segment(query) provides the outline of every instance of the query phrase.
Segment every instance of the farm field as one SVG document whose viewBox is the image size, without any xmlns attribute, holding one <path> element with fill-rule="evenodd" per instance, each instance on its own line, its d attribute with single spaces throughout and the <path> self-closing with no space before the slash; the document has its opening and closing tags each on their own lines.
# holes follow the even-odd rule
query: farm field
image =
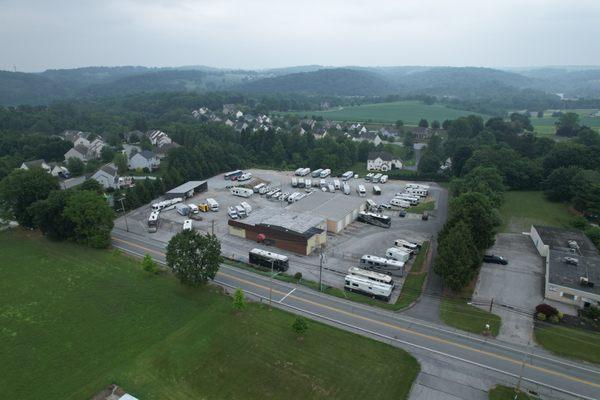
<svg viewBox="0 0 600 400">
<path fill-rule="evenodd" d="M 440 123 L 446 119 L 454 119 L 463 116 L 471 115 L 477 113 L 454 109 L 439 104 L 427 105 L 419 101 L 400 101 L 398 102 L 368 104 L 357 106 L 345 107 L 339 110 L 318 111 L 298 112 L 299 115 L 312 115 L 321 116 L 325 119 L 339 121 L 367 121 L 393 123 L 398 120 L 402 120 L 405 125 L 417 125 L 420 119 L 425 118 L 430 122 L 437 119 Z M 485 118 L 488 116 L 481 115 Z"/>
<path fill-rule="evenodd" d="M 141 270 L 140 263 L 115 251 L 89 249 L 69 243 L 50 242 L 35 232 L 15 231 L 0 233 L 3 262 L 0 266 L 0 379 L 5 397 L 17 399 L 74 399 L 91 398 L 94 393 L 114 382 L 140 399 L 276 399 L 347 398 L 358 397 L 381 398 L 406 398 L 419 369 L 418 361 L 400 349 L 312 321 L 302 341 L 290 328 L 295 316 L 276 309 L 270 311 L 258 304 L 251 304 L 241 313 L 233 312 L 231 298 L 222 294 L 217 287 L 189 288 L 182 286 L 170 274 L 151 275 Z"/>
<path fill-rule="evenodd" d="M 504 194 L 504 202 L 500 209 L 500 213 L 502 220 L 500 232 L 520 233 L 529 230 L 532 224 L 537 224 L 564 228 L 569 226 L 574 217 L 566 204 L 547 201 L 542 191 L 509 191 Z"/>
<path fill-rule="evenodd" d="M 546 112 L 543 118 L 531 117 L 531 122 L 536 132 L 543 136 L 553 136 L 556 129 L 555 122 L 559 119 L 551 116 L 551 113 Z M 592 117 L 589 115 L 599 110 L 593 109 L 575 109 L 571 110 L 565 110 L 565 112 L 574 112 L 580 115 L 579 121 L 580 125 L 585 125 L 593 128 L 596 130 L 600 130 L 600 117 Z"/>
</svg>

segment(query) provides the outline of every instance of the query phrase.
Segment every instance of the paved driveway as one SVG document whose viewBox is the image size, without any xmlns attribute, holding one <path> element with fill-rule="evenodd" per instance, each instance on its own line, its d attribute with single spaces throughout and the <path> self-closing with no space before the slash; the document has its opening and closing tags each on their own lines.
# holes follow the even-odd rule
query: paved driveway
<svg viewBox="0 0 600 400">
<path fill-rule="evenodd" d="M 529 236 L 521 234 L 507 234 L 497 234 L 496 243 L 487 253 L 500 255 L 508 259 L 508 265 L 490 264 L 484 263 L 481 269 L 473 297 L 475 303 L 488 303 L 480 308 L 489 309 L 489 303 L 492 298 L 494 303 L 492 312 L 502 317 L 502 323 L 498 339 L 517 344 L 527 344 L 532 339 L 533 327 L 533 320 L 531 315 L 536 305 L 543 301 L 543 260 L 538 254 Z"/>
</svg>

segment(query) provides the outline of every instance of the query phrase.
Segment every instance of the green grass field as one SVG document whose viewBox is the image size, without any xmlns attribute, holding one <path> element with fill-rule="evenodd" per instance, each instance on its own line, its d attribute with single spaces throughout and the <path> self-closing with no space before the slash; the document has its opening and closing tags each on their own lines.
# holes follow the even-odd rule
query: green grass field
<svg viewBox="0 0 600 400">
<path fill-rule="evenodd" d="M 399 102 L 380 103 L 346 107 L 339 110 L 297 112 L 298 115 L 312 115 L 321 116 L 325 119 L 339 121 L 360 121 L 362 122 L 370 120 L 376 122 L 393 123 L 398 120 L 402 120 L 407 125 L 417 125 L 420 119 L 425 118 L 430 122 L 437 119 L 440 123 L 446 119 L 452 119 L 477 113 L 467 111 L 452 109 L 440 104 L 427 105 L 419 101 L 397 101 Z"/>
<path fill-rule="evenodd" d="M 536 324 L 534 331 L 535 340 L 540 345 L 550 351 L 562 356 L 579 359 L 598 364 L 600 364 L 600 333 L 586 330 L 548 324 Z"/>
<path fill-rule="evenodd" d="M 435 203 L 434 199 L 429 201 L 423 202 L 419 204 L 416 206 L 412 206 L 407 209 L 407 212 L 421 214 L 426 211 L 431 211 L 435 209 Z"/>
<path fill-rule="evenodd" d="M 531 122 L 536 132 L 543 136 L 554 136 L 556 128 L 554 123 L 559 119 L 551 116 L 551 113 L 545 113 L 544 118 L 531 117 Z M 593 128 L 600 131 L 600 117 L 592 117 L 589 115 L 599 110 L 593 109 L 575 109 L 573 110 L 566 110 L 566 112 L 574 112 L 580 115 L 579 123 Z"/>
<path fill-rule="evenodd" d="M 394 398 L 406 398 L 420 367 L 415 359 L 402 350 L 312 321 L 302 341 L 290 329 L 295 316 L 276 309 L 270 311 L 257 303 L 238 315 L 232 311 L 231 298 L 221 295 L 217 287 L 185 288 L 168 274 L 149 275 L 141 270 L 138 262 L 113 251 L 93 250 L 68 243 L 53 243 L 32 233 L 19 231 L 0 234 L 2 261 L 0 265 L 0 379 L 4 396 L 15 399 L 84 399 L 113 382 L 141 399 L 227 399 Z"/>
<path fill-rule="evenodd" d="M 490 390 L 488 394 L 490 400 L 515 400 L 515 388 L 499 385 Z M 525 393 L 521 392 L 518 395 L 517 400 L 528 400 L 532 398 Z"/>
<path fill-rule="evenodd" d="M 465 299 L 458 299 L 447 297 L 443 297 L 440 306 L 440 318 L 448 325 L 458 329 L 478 334 L 482 334 L 486 324 L 490 324 L 490 329 L 493 336 L 497 336 L 501 324 L 501 320 L 499 316 L 468 304 Z"/>
<path fill-rule="evenodd" d="M 541 191 L 507 191 L 504 196 L 504 202 L 500 209 L 502 220 L 501 232 L 505 232 L 520 233 L 525 231 L 529 231 L 531 225 L 535 224 L 558 227 L 569 227 L 575 216 L 569 211 L 568 206 L 563 203 L 549 202 Z"/>
</svg>

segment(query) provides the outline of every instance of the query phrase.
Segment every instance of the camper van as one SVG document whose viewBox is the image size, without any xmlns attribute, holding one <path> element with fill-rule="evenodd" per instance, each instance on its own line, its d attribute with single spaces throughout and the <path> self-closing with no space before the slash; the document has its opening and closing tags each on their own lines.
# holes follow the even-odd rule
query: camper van
<svg viewBox="0 0 600 400">
<path fill-rule="evenodd" d="M 342 175 L 342 179 L 343 181 L 347 181 L 351 179 L 354 175 L 353 171 L 348 171 L 343 174 Z"/>
<path fill-rule="evenodd" d="M 382 175 L 379 181 L 379 182 L 383 184 L 387 182 L 388 180 L 388 175 Z"/>
<path fill-rule="evenodd" d="M 325 178 L 329 176 L 331 174 L 331 170 L 329 169 L 325 169 L 320 172 L 320 176 L 321 178 Z"/>
<path fill-rule="evenodd" d="M 207 198 L 206 202 L 208 205 L 210 210 L 214 212 L 220 211 L 219 210 L 219 205 L 217 201 L 212 198 Z M 250 190 L 248 189 L 247 189 L 245 190 Z"/>
<path fill-rule="evenodd" d="M 365 181 L 371 181 L 373 177 L 376 174 L 372 173 L 368 173 L 365 177 L 365 179 L 364 177 Z"/>
<path fill-rule="evenodd" d="M 358 185 L 357 189 L 357 193 L 358 193 L 360 197 L 365 197 L 366 195 L 366 190 L 364 186 L 362 185 Z"/>
<path fill-rule="evenodd" d="M 148 221 L 148 231 L 151 233 L 157 232 L 157 230 L 159 223 L 159 211 L 153 211 L 150 215 Z"/>
<path fill-rule="evenodd" d="M 387 259 L 388 258 L 397 261 L 403 262 L 407 262 L 410 257 L 410 253 L 402 250 L 397 247 L 387 248 L 385 255 Z"/>
</svg>

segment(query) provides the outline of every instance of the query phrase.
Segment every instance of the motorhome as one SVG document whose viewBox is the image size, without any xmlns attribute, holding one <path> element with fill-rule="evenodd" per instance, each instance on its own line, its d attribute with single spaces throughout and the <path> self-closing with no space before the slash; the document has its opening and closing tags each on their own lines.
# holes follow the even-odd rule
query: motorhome
<svg viewBox="0 0 600 400">
<path fill-rule="evenodd" d="M 343 181 L 347 181 L 351 179 L 354 175 L 353 171 L 348 171 L 343 174 L 342 175 L 342 179 Z"/>
<path fill-rule="evenodd" d="M 389 275 L 368 270 L 363 269 L 356 267 L 350 267 L 348 271 L 349 275 L 361 276 L 375 282 L 383 283 L 395 286 L 393 278 Z"/>
<path fill-rule="evenodd" d="M 206 202 L 208 205 L 210 210 L 214 212 L 220 211 L 219 210 L 219 204 L 215 199 L 211 198 L 207 198 Z M 245 189 L 248 190 L 250 189 Z"/>
<path fill-rule="evenodd" d="M 269 190 L 270 189 L 266 186 L 263 187 L 259 189 L 259 194 L 262 195 L 266 194 Z"/>
<path fill-rule="evenodd" d="M 351 191 L 350 185 L 348 183 L 344 183 L 342 187 L 342 190 L 345 195 L 350 195 Z"/>
<path fill-rule="evenodd" d="M 244 208 L 246 215 L 248 215 L 252 212 L 252 208 L 250 204 L 246 202 L 241 202 L 240 205 Z"/>
<path fill-rule="evenodd" d="M 228 214 L 231 219 L 238 219 L 239 217 L 236 210 L 233 206 L 229 206 L 231 207 L 228 207 Z"/>
<path fill-rule="evenodd" d="M 417 196 L 421 197 L 425 197 L 428 195 L 428 191 L 424 189 L 418 188 L 406 188 L 404 193 L 409 193 L 407 194 Z"/>
<path fill-rule="evenodd" d="M 374 175 L 371 180 L 374 183 L 379 183 L 380 179 L 382 175 L 381 173 L 378 173 Z"/>
<path fill-rule="evenodd" d="M 381 189 L 378 185 L 374 185 L 372 189 L 373 193 L 373 194 L 377 195 L 381 195 Z"/>
<path fill-rule="evenodd" d="M 260 191 L 261 189 L 266 187 L 266 184 L 264 183 L 260 183 L 256 185 L 253 188 L 254 193 L 260 193 Z"/>
<path fill-rule="evenodd" d="M 395 198 L 409 202 L 412 205 L 418 205 L 420 198 L 406 194 L 400 193 L 396 193 Z"/>
<path fill-rule="evenodd" d="M 305 187 L 308 188 L 312 187 L 312 180 L 307 178 L 306 180 L 305 178 Z"/>
<path fill-rule="evenodd" d="M 376 174 L 372 173 L 368 173 L 365 177 L 365 179 L 364 177 L 365 181 L 371 181 L 373 177 Z"/>
<path fill-rule="evenodd" d="M 360 197 L 365 197 L 366 195 L 366 190 L 364 186 L 365 185 L 358 185 L 357 189 L 357 193 L 358 193 Z"/>
<path fill-rule="evenodd" d="M 412 205 L 406 200 L 404 200 L 400 198 L 394 197 L 396 198 L 391 199 L 389 203 L 392 206 L 403 208 L 408 208 Z"/>
<path fill-rule="evenodd" d="M 305 188 L 305 182 L 304 178 L 299 178 L 298 181 L 298 187 L 301 188 Z"/>
<path fill-rule="evenodd" d="M 286 271 L 289 267 L 289 259 L 287 256 L 275 253 L 260 249 L 255 248 L 249 251 L 249 264 L 259 265 L 267 268 L 271 268 L 278 271 Z"/>
<path fill-rule="evenodd" d="M 388 302 L 393 290 L 393 286 L 388 284 L 372 281 L 367 278 L 362 276 L 352 275 L 345 275 L 345 284 L 344 286 L 345 290 L 349 291 L 362 293 L 372 297 L 381 299 Z"/>
<path fill-rule="evenodd" d="M 235 187 L 230 190 L 233 195 L 247 198 L 251 196 L 253 194 L 253 190 L 239 187 Z"/>
<path fill-rule="evenodd" d="M 296 176 L 300 176 L 303 170 L 303 168 L 299 168 L 295 170 L 295 174 Z"/>
<path fill-rule="evenodd" d="M 243 174 L 238 176 L 237 180 L 240 181 L 246 181 L 251 179 L 252 178 L 252 174 L 248 172 L 249 173 L 243 173 Z"/>
<path fill-rule="evenodd" d="M 175 207 L 177 212 L 178 213 L 183 216 L 187 216 L 190 212 L 190 207 L 186 204 L 182 203 L 178 203 Z"/>
<path fill-rule="evenodd" d="M 410 253 L 406 251 L 404 251 L 397 247 L 391 247 L 386 250 L 385 256 L 390 259 L 402 262 L 407 262 L 410 257 Z"/>
<path fill-rule="evenodd" d="M 183 198 L 175 198 L 167 200 L 161 201 L 162 202 L 152 204 L 152 211 L 164 211 L 175 208 L 175 204 L 179 203 L 183 201 Z"/>
<path fill-rule="evenodd" d="M 148 221 L 148 230 L 151 234 L 152 233 L 156 232 L 159 224 L 159 211 L 152 211 L 150 215 Z"/>
<path fill-rule="evenodd" d="M 298 185 L 298 179 L 295 177 L 294 176 L 291 180 L 291 186 L 293 187 L 297 187 Z"/>
<path fill-rule="evenodd" d="M 371 212 L 359 211 L 357 220 L 360 222 L 367 223 L 372 225 L 379 226 L 385 228 L 390 228 L 391 224 L 391 218 L 388 216 Z"/>
<path fill-rule="evenodd" d="M 224 179 L 227 180 L 233 180 L 238 179 L 236 178 L 244 173 L 242 170 L 236 170 L 234 171 L 228 172 L 224 174 Z"/>
<path fill-rule="evenodd" d="M 243 218 L 247 216 L 245 209 L 241 205 L 238 205 L 234 206 L 237 213 L 240 218 Z"/>
<path fill-rule="evenodd" d="M 379 207 L 373 200 L 369 199 L 366 200 L 367 205 L 367 209 L 370 211 L 376 211 L 380 208 Z"/>
<path fill-rule="evenodd" d="M 325 178 L 329 176 L 331 174 L 331 170 L 329 169 L 325 169 L 320 172 L 320 176 L 321 178 Z"/>
<path fill-rule="evenodd" d="M 381 182 L 379 183 L 385 184 L 388 180 L 388 175 L 382 175 L 379 181 Z"/>
<path fill-rule="evenodd" d="M 303 177 L 308 175 L 309 173 L 310 175 L 311 169 L 309 168 L 302 168 L 299 175 Z"/>
<path fill-rule="evenodd" d="M 418 252 L 419 248 L 419 246 L 417 243 L 413 243 L 402 239 L 399 239 L 395 240 L 394 245 L 401 248 L 404 248 L 413 252 L 414 253 Z"/>
<path fill-rule="evenodd" d="M 327 187 L 328 185 L 326 180 L 322 179 L 320 179 L 319 183 L 319 187 L 324 188 L 322 187 Z"/>
<path fill-rule="evenodd" d="M 187 219 L 183 221 L 183 226 L 182 230 L 185 231 L 192 230 L 193 228 L 192 220 L 191 219 Z"/>
<path fill-rule="evenodd" d="M 313 171 L 311 176 L 313 177 L 311 178 L 319 178 L 321 174 L 321 172 L 324 170 L 320 169 L 318 169 Z"/>
<path fill-rule="evenodd" d="M 360 267 L 364 269 L 370 270 L 383 271 L 392 273 L 396 275 L 402 276 L 404 271 L 404 262 L 402 262 L 385 258 L 371 255 L 362 255 L 360 262 Z"/>
</svg>

